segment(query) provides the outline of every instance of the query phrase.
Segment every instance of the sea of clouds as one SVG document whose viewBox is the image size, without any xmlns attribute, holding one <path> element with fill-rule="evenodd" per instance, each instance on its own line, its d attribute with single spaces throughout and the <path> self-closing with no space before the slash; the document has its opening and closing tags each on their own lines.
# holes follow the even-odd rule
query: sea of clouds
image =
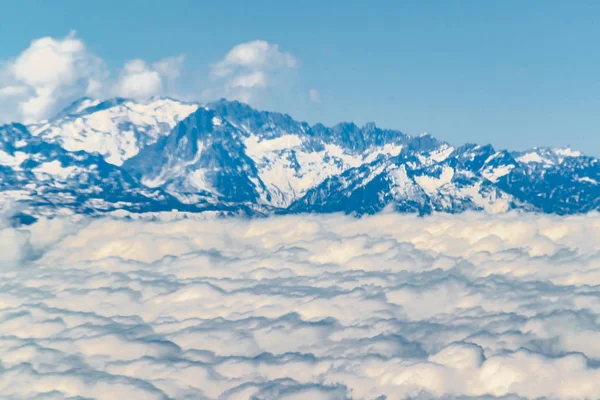
<svg viewBox="0 0 600 400">
<path fill-rule="evenodd" d="M 567 217 L 512 213 L 494 216 L 479 213 L 424 217 L 384 214 L 358 219 L 341 215 L 291 216 L 249 220 L 235 219 L 155 221 L 106 218 L 93 220 L 53 219 L 18 228 L 0 221 L 0 397 L 11 399 L 301 399 L 508 398 L 597 398 L 600 391 L 600 213 Z"/>
</svg>

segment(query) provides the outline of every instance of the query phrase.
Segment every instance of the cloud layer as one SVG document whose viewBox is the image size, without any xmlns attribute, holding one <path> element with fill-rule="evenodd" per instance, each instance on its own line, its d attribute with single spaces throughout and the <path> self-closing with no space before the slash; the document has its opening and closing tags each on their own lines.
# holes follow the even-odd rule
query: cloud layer
<svg viewBox="0 0 600 400">
<path fill-rule="evenodd" d="M 293 216 L 254 220 L 127 221 L 107 218 L 98 220 L 41 220 L 26 229 L 0 225 L 0 361 L 0 393 L 12 398 L 83 398 L 334 399 L 498 397 L 594 398 L 600 390 L 600 252 L 600 214 L 562 218 L 511 213 L 499 216 L 468 214 L 425 217 L 384 214 L 356 220 L 345 216 Z"/>
</svg>

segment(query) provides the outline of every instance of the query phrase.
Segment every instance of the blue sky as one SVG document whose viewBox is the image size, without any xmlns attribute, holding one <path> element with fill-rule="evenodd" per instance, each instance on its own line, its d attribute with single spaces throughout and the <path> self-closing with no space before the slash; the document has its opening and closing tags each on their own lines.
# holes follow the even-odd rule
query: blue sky
<svg viewBox="0 0 600 400">
<path fill-rule="evenodd" d="M 420 2 L 276 1 L 157 1 L 48 2 L 14 1 L 3 3 L 0 30 L 0 60 L 9 65 L 39 37 L 65 38 L 73 29 L 87 51 L 103 62 L 105 72 L 116 82 L 128 60 L 143 59 L 149 68 L 167 57 L 185 56 L 176 81 L 161 86 L 162 94 L 201 99 L 240 94 L 226 89 L 238 75 L 230 71 L 225 78 L 215 77 L 215 68 L 236 45 L 262 39 L 277 54 L 277 67 L 263 66 L 269 87 L 247 98 L 256 106 L 289 113 L 297 119 L 332 124 L 346 119 L 362 124 L 368 121 L 414 134 L 426 131 L 441 139 L 457 144 L 466 142 L 491 143 L 500 148 L 519 149 L 537 145 L 558 146 L 569 145 L 593 155 L 600 155 L 600 55 L 596 48 L 600 33 L 600 1 L 426 1 Z"/>
</svg>

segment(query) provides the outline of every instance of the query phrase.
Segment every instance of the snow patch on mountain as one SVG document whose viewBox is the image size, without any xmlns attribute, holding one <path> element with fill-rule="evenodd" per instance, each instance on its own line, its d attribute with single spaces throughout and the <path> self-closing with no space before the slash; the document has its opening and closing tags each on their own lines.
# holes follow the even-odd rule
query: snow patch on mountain
<svg viewBox="0 0 600 400">
<path fill-rule="evenodd" d="M 30 157 L 25 153 L 20 151 L 15 152 L 14 155 L 9 154 L 1 150 L 0 151 L 0 165 L 5 165 L 13 168 L 18 170 L 23 162 Z"/>
<path fill-rule="evenodd" d="M 396 199 L 405 198 L 409 198 L 413 199 L 420 189 L 415 185 L 413 180 L 409 178 L 405 165 L 402 165 L 398 167 L 393 167 L 389 169 L 389 175 L 392 181 L 392 193 Z"/>
<path fill-rule="evenodd" d="M 518 161 L 524 163 L 534 163 L 546 165 L 551 165 L 562 164 L 566 159 L 582 157 L 582 153 L 567 147 L 561 148 L 549 148 L 537 147 L 526 152 L 518 153 L 519 155 L 517 158 Z"/>
<path fill-rule="evenodd" d="M 493 191 L 486 193 L 482 186 L 482 182 L 478 182 L 472 186 L 467 186 L 461 190 L 472 202 L 488 213 L 495 214 L 507 212 L 510 208 L 511 197 L 507 195 Z"/>
<path fill-rule="evenodd" d="M 363 163 L 370 163 L 374 161 L 381 155 L 391 157 L 398 156 L 401 152 L 404 147 L 405 146 L 392 143 L 387 143 L 380 148 L 376 148 L 369 151 L 367 153 L 362 160 Z"/>
<path fill-rule="evenodd" d="M 597 181 L 591 178 L 587 177 L 580 177 L 576 179 L 578 180 L 576 181 L 588 183 L 595 185 L 599 185 L 600 183 Z"/>
<path fill-rule="evenodd" d="M 444 166 L 441 173 L 439 177 L 425 175 L 417 176 L 415 177 L 415 181 L 429 194 L 436 193 L 439 188 L 446 184 L 450 183 L 454 175 L 454 169 L 448 166 Z"/>
<path fill-rule="evenodd" d="M 77 170 L 77 168 L 73 166 L 63 167 L 59 161 L 55 160 L 48 162 L 44 162 L 32 170 L 37 175 L 38 179 L 45 179 L 50 176 L 56 179 L 66 180 L 71 174 Z"/>
<path fill-rule="evenodd" d="M 524 163 L 544 163 L 551 164 L 551 161 L 541 157 L 541 155 L 536 152 L 529 152 L 517 158 L 518 161 Z"/>
<path fill-rule="evenodd" d="M 579 157 L 583 155 L 581 152 L 573 150 L 570 148 L 553 148 L 552 150 L 556 155 L 564 157 Z"/>
<path fill-rule="evenodd" d="M 290 150 L 298 147 L 302 145 L 302 140 L 296 135 L 286 135 L 272 139 L 262 139 L 255 135 L 252 135 L 244 139 L 244 143 L 246 147 L 246 154 L 256 160 L 267 158 L 271 153 L 283 150 Z"/>
<path fill-rule="evenodd" d="M 442 144 L 439 149 L 437 149 L 429 154 L 429 157 L 436 162 L 441 162 L 447 159 L 453 153 L 455 149 L 453 146 L 448 146 L 450 145 Z"/>
<path fill-rule="evenodd" d="M 488 167 L 482 171 L 482 175 L 487 179 L 495 183 L 502 177 L 510 173 L 510 171 L 515 167 L 512 165 L 503 165 L 499 167 Z"/>
</svg>

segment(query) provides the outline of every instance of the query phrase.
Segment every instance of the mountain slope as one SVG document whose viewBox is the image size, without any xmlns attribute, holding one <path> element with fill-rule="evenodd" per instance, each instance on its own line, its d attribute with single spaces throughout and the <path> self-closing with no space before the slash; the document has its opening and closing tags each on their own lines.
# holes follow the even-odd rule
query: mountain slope
<svg viewBox="0 0 600 400">
<path fill-rule="evenodd" d="M 32 134 L 42 137 L 44 140 L 57 143 L 67 150 L 72 151 L 83 150 L 87 152 L 97 152 L 109 163 L 115 165 L 121 165 L 125 160 L 134 156 L 144 147 L 155 142 L 161 137 L 168 134 L 179 121 L 197 109 L 198 104 L 188 104 L 170 99 L 160 98 L 139 102 L 119 98 L 102 102 L 84 97 L 72 104 L 52 119 L 29 127 Z"/>
<path fill-rule="evenodd" d="M 173 194 L 202 194 L 214 197 L 219 200 L 240 203 L 257 203 L 264 188 L 256 177 L 258 172 L 252 160 L 245 154 L 243 142 L 239 141 L 239 132 L 226 121 L 217 116 L 213 110 L 200 108 L 185 119 L 168 135 L 144 149 L 136 156 L 125 163 L 124 168 L 129 171 L 148 187 L 163 187 Z"/>
<path fill-rule="evenodd" d="M 221 214 L 242 213 L 252 212 L 236 205 L 197 200 L 194 204 L 184 204 L 160 188 L 152 188 L 142 185 L 124 169 L 108 163 L 98 154 L 91 154 L 84 151 L 69 151 L 54 143 L 45 141 L 38 137 L 31 135 L 25 126 L 18 124 L 0 126 L 0 209 L 19 203 L 32 214 L 49 216 L 66 213 L 91 214 L 95 215 L 118 210 L 136 213 L 177 210 L 191 212 L 213 211 Z"/>
</svg>

